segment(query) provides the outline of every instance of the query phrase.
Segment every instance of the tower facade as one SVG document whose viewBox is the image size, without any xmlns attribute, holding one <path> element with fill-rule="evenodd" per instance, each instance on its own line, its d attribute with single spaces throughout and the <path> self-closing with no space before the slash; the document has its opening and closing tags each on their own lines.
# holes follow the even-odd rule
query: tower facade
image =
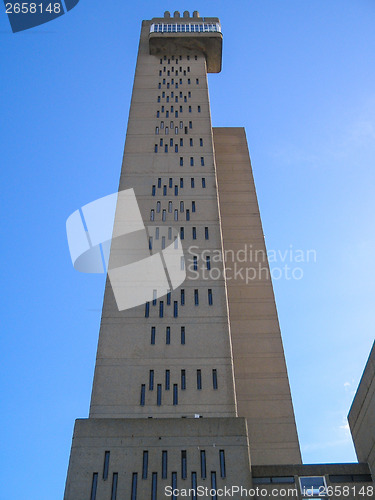
<svg viewBox="0 0 375 500">
<path fill-rule="evenodd" d="M 237 485 L 252 486 L 252 466 L 301 463 L 297 434 L 282 344 L 246 139 L 243 128 L 212 128 L 206 73 L 221 71 L 222 34 L 219 20 L 186 13 L 143 21 L 119 188 L 119 192 L 134 189 L 142 219 L 148 228 L 148 248 L 133 248 L 134 261 L 143 262 L 157 249 L 163 250 L 178 237 L 185 253 L 179 265 L 186 273 L 186 280 L 176 289 L 172 284 L 166 294 L 127 310 L 119 310 L 110 281 L 106 283 L 89 418 L 76 421 L 64 500 L 88 499 L 92 500 L 164 498 L 167 486 L 192 488 L 193 492 L 200 486 L 216 488 Z M 124 255 L 129 255 L 127 238 L 112 238 L 110 268 L 115 269 L 125 264 Z M 124 215 L 120 202 L 116 211 L 114 235 L 118 234 Z"/>
</svg>

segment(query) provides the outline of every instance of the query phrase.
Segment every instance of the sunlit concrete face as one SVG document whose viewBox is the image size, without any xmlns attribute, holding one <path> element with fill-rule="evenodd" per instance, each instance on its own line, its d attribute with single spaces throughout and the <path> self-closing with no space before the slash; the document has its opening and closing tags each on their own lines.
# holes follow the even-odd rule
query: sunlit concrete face
<svg viewBox="0 0 375 500">
<path fill-rule="evenodd" d="M 178 234 L 183 245 L 186 280 L 169 294 L 131 309 L 119 311 L 109 279 L 106 284 L 89 418 L 76 423 L 64 500 L 122 498 L 161 498 L 165 485 L 187 479 L 189 483 L 221 486 L 239 483 L 246 488 L 252 487 L 251 465 L 297 464 L 301 461 L 287 374 L 271 281 L 264 277 L 250 282 L 233 276 L 225 259 L 214 259 L 215 255 L 225 255 L 226 251 L 238 252 L 245 242 L 265 251 L 261 222 L 244 129 L 212 129 L 206 72 L 220 72 L 222 37 L 218 19 L 167 13 L 165 17 L 143 21 L 119 189 L 134 189 L 145 226 L 152 227 L 153 239 L 164 234 L 166 246 L 173 241 L 168 234 Z M 120 238 L 112 242 L 110 262 L 120 262 L 128 243 Z M 114 233 L 118 230 L 124 215 L 117 206 Z M 163 472 L 164 457 L 169 457 L 167 474 Z M 146 457 L 147 475 L 143 478 Z M 202 456 L 207 472 L 203 474 Z"/>
</svg>

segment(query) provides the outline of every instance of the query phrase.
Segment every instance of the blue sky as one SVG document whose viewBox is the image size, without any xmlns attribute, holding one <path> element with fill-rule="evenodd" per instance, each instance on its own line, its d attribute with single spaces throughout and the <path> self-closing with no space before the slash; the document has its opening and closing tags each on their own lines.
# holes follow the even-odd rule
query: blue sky
<svg viewBox="0 0 375 500">
<path fill-rule="evenodd" d="M 87 417 L 104 287 L 104 276 L 78 274 L 71 265 L 65 234 L 65 220 L 78 207 L 117 190 L 124 143 L 141 20 L 162 14 L 166 10 L 199 10 L 202 16 L 219 16 L 223 25 L 224 44 L 222 73 L 208 76 L 213 126 L 242 126 L 246 128 L 267 246 L 271 250 L 316 250 L 316 262 L 291 264 L 304 270 L 301 280 L 278 279 L 274 285 L 302 451 L 305 463 L 355 461 L 355 455 L 345 419 L 374 338 L 375 312 L 374 222 L 375 140 L 375 5 L 372 0 L 254 0 L 176 5 L 166 2 L 103 2 L 82 0 L 70 13 L 38 28 L 12 35 L 3 9 L 0 16 L 1 119 L 2 253 L 3 270 L 1 362 L 2 404 L 2 497 L 48 500 L 62 497 L 75 417 Z M 282 266 L 280 261 L 272 263 L 273 268 Z"/>
</svg>

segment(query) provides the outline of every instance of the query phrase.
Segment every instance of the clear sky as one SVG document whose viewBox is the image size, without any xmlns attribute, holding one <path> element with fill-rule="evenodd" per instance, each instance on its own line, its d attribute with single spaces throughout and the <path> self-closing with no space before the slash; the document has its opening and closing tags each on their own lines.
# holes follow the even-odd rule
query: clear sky
<svg viewBox="0 0 375 500">
<path fill-rule="evenodd" d="M 374 220 L 375 142 L 375 3 L 371 0 L 279 0 L 203 1 L 181 5 L 145 0 L 141 2 L 82 0 L 70 13 L 45 25 L 13 35 L 3 9 L 0 14 L 1 170 L 2 298 L 1 302 L 2 466 L 1 498 L 47 500 L 62 498 L 75 417 L 87 418 L 104 288 L 104 276 L 79 274 L 72 267 L 66 240 L 65 219 L 80 206 L 117 190 L 131 94 L 141 20 L 162 15 L 165 10 L 199 10 L 201 15 L 220 17 L 224 38 L 223 72 L 208 76 L 213 126 L 245 126 L 247 134 L 267 246 L 283 255 L 286 250 L 316 250 L 316 262 L 289 263 L 292 268 L 302 267 L 303 279 L 275 279 L 274 285 L 304 463 L 354 461 L 355 455 L 345 420 L 374 338 L 375 312 Z M 285 265 L 280 258 L 271 264 L 274 269 Z"/>
</svg>

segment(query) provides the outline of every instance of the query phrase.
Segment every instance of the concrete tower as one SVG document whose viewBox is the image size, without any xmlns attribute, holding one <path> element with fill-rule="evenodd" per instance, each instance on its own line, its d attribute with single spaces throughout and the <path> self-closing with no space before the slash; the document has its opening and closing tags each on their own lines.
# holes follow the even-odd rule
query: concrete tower
<svg viewBox="0 0 375 500">
<path fill-rule="evenodd" d="M 164 498 L 166 486 L 194 488 L 200 485 L 214 488 L 235 485 L 252 486 L 251 465 L 300 464 L 301 460 L 284 355 L 245 134 L 242 128 L 212 128 L 206 74 L 221 71 L 222 34 L 219 20 L 175 12 L 172 18 L 167 11 L 164 17 L 143 21 L 120 181 L 119 191 L 134 189 L 143 220 L 153 231 L 149 239 L 149 255 L 158 243 L 163 249 L 177 233 L 185 250 L 181 266 L 186 268 L 187 276 L 183 284 L 165 295 L 133 308 L 119 311 L 109 279 L 106 286 L 89 418 L 76 421 L 64 500 L 147 499 Z M 120 267 L 127 242 L 120 238 L 112 241 L 110 265 Z M 120 226 L 123 214 L 118 204 L 114 232 Z M 140 253 L 137 261 L 148 257 Z"/>
</svg>

